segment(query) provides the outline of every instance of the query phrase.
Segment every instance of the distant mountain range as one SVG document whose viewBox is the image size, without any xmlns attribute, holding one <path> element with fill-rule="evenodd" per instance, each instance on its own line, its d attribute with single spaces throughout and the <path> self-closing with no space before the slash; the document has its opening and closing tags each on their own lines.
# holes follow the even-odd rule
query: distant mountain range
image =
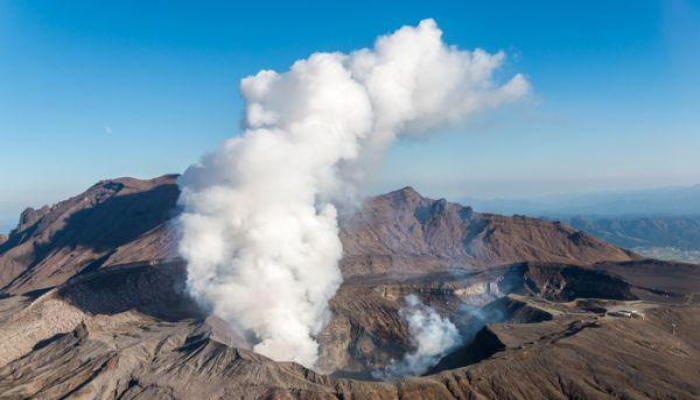
<svg viewBox="0 0 700 400">
<path fill-rule="evenodd" d="M 488 200 L 472 198 L 463 199 L 463 203 L 470 205 L 479 211 L 509 215 L 526 215 L 565 222 L 572 226 L 613 244 L 638 251 L 651 250 L 656 254 L 660 249 L 676 249 L 682 251 L 700 251 L 700 185 L 686 187 L 673 187 L 631 191 L 605 192 L 588 194 L 549 196 L 530 199 L 494 199 Z M 694 261 L 696 257 L 680 257 L 674 252 L 671 258 Z"/>
<path fill-rule="evenodd" d="M 589 218 L 578 216 L 566 220 L 566 222 L 576 228 L 587 232 L 601 239 L 626 248 L 639 248 L 668 247 L 689 250 L 700 250 L 700 216 L 623 217 L 619 218 Z"/>
<path fill-rule="evenodd" d="M 510 215 L 519 214 L 534 216 L 544 216 L 554 218 L 565 218 L 580 215 L 599 217 L 670 216 L 700 216 L 700 185 L 686 187 L 672 187 L 627 191 L 615 191 L 573 195 L 556 195 L 525 199 L 490 199 L 468 198 L 462 199 L 462 203 L 471 206 L 478 211 Z"/>
</svg>

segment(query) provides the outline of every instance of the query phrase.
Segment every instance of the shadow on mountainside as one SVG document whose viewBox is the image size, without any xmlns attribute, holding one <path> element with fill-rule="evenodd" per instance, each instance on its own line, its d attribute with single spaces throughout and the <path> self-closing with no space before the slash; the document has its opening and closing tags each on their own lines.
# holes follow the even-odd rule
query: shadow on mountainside
<svg viewBox="0 0 700 400">
<path fill-rule="evenodd" d="M 99 251 L 110 250 L 130 242 L 168 220 L 173 214 L 179 193 L 177 185 L 173 183 L 160 185 L 146 191 L 114 196 L 92 207 L 83 209 L 71 215 L 66 222 L 65 228 L 61 232 L 57 245 L 85 246 Z"/>
<path fill-rule="evenodd" d="M 3 257 L 10 259 L 18 270 L 17 275 L 4 282 L 3 290 L 29 279 L 42 264 L 50 264 L 61 265 L 61 274 L 76 274 L 85 271 L 95 270 L 118 247 L 134 241 L 139 237 L 166 222 L 175 214 L 179 190 L 176 183 L 172 181 L 156 185 L 146 190 L 120 193 L 127 190 L 133 189 L 118 181 L 111 181 L 92 188 L 83 194 L 60 203 L 50 209 L 42 210 L 42 214 L 35 218 L 30 225 L 20 225 L 0 248 L 0 265 Z M 88 249 L 100 257 L 91 259 L 79 256 Z M 23 215 L 23 220 L 25 214 L 33 210 L 29 208 Z M 144 261 L 149 257 L 145 254 Z"/>
<path fill-rule="evenodd" d="M 181 260 L 152 265 L 148 264 L 118 265 L 93 273 L 78 276 L 59 289 L 60 297 L 84 311 L 93 314 L 104 314 L 111 315 L 133 310 L 167 321 L 174 321 L 190 318 L 205 318 L 206 314 L 189 296 L 186 291 L 186 266 Z"/>
</svg>

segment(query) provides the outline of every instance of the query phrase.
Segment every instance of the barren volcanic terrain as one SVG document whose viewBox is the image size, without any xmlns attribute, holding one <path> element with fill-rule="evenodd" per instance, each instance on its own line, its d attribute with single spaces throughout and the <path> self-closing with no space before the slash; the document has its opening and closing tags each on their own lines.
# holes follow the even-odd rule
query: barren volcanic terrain
<svg viewBox="0 0 700 400">
<path fill-rule="evenodd" d="M 331 302 L 332 317 L 320 337 L 320 361 L 314 371 L 292 362 L 276 362 L 250 351 L 245 340 L 232 334 L 224 323 L 198 307 L 186 293 L 186 265 L 177 255 L 177 177 L 170 175 L 146 181 L 129 178 L 102 181 L 79 195 L 47 208 L 25 210 L 16 229 L 0 242 L 0 398 L 199 399 L 517 399 L 660 398 L 693 399 L 700 395 L 700 265 L 650 260 L 559 223 L 529 218 L 484 214 L 448 201 L 426 199 L 409 187 L 368 200 L 359 212 L 341 217 L 343 284 Z M 422 376 L 386 379 L 380 374 L 417 346 L 401 313 L 408 295 L 414 295 L 456 326 L 462 341 Z"/>
</svg>

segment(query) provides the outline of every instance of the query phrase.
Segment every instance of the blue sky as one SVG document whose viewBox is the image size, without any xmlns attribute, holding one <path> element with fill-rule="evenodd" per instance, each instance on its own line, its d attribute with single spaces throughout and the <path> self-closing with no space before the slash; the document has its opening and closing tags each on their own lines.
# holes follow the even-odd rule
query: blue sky
<svg viewBox="0 0 700 400">
<path fill-rule="evenodd" d="M 24 206 L 39 206 L 76 194 L 100 179 L 123 176 L 150 177 L 183 170 L 227 137 L 238 134 L 242 103 L 238 95 L 238 80 L 263 68 L 284 70 L 294 61 L 316 51 L 348 51 L 372 45 L 375 36 L 433 17 L 444 31 L 445 41 L 461 48 L 482 48 L 491 52 L 504 50 L 509 56 L 503 75 L 523 72 L 533 84 L 534 96 L 528 103 L 480 117 L 465 126 L 453 128 L 426 139 L 404 141 L 391 148 L 383 170 L 377 176 L 373 191 L 388 190 L 409 184 L 434 197 L 507 197 L 700 183 L 700 1 L 521 1 L 281 2 L 240 2 L 150 1 L 1 1 L 0 9 L 0 231 L 14 223 Z"/>
</svg>

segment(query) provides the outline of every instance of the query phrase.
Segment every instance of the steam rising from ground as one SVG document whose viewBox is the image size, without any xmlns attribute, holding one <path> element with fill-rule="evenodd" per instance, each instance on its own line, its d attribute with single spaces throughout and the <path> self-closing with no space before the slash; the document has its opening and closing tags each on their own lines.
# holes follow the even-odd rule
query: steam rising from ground
<svg viewBox="0 0 700 400">
<path fill-rule="evenodd" d="M 402 360 L 391 364 L 383 371 L 373 374 L 376 379 L 399 377 L 408 375 L 417 376 L 425 373 L 434 366 L 446 355 L 462 343 L 462 337 L 455 325 L 447 318 L 441 317 L 433 308 L 423 304 L 417 296 L 410 295 L 405 298 L 407 308 L 401 310 L 400 314 L 407 322 L 411 339 L 416 347 L 415 351 L 406 354 Z"/>
<path fill-rule="evenodd" d="M 188 263 L 188 289 L 193 296 L 249 339 L 254 350 L 277 360 L 293 360 L 310 367 L 316 363 L 318 348 L 315 339 L 329 318 L 328 303 L 342 281 L 338 265 L 342 253 L 337 224 L 337 207 L 357 200 L 369 169 L 393 140 L 401 134 L 417 134 L 438 125 L 459 121 L 477 112 L 520 99 L 529 92 L 529 83 L 519 74 L 499 87 L 491 77 L 504 60 L 503 53 L 489 54 L 481 50 L 463 51 L 443 44 L 439 28 L 433 20 L 424 20 L 416 27 L 404 27 L 377 40 L 373 49 L 364 49 L 351 53 L 317 53 L 296 62 L 285 74 L 266 70 L 242 80 L 240 88 L 246 103 L 243 135 L 226 140 L 216 152 L 204 156 L 198 164 L 190 167 L 180 179 L 184 212 L 181 218 L 182 236 L 179 250 Z"/>
</svg>

